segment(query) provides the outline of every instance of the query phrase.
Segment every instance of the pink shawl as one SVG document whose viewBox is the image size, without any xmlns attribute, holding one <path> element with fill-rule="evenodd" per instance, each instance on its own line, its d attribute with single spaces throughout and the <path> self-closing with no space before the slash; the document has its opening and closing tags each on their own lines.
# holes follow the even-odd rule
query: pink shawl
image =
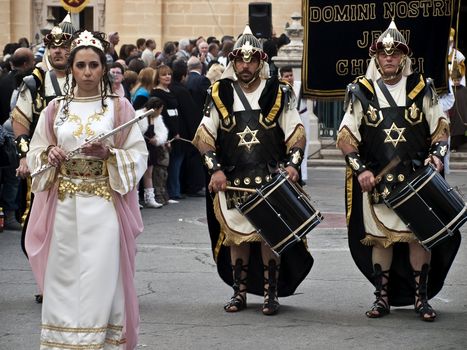
<svg viewBox="0 0 467 350">
<path fill-rule="evenodd" d="M 122 274 L 125 303 L 125 322 L 123 335 L 126 339 L 126 350 L 136 349 L 139 326 L 139 309 L 134 280 L 135 269 L 136 237 L 143 229 L 143 224 L 138 202 L 136 188 L 124 196 L 113 191 L 113 198 L 118 218 L 120 229 L 120 266 Z M 26 233 L 26 248 L 34 276 L 41 291 L 43 291 L 44 279 L 53 227 L 57 201 L 58 183 L 48 190 L 35 194 L 31 213 Z M 115 123 L 114 128 L 134 117 L 134 110 L 126 98 L 119 98 L 116 104 Z M 47 126 L 46 135 L 50 144 L 56 144 L 56 138 L 53 131 L 53 127 L 57 106 L 56 101 L 52 101 L 47 107 L 44 114 L 47 119 Z M 126 139 L 130 129 L 126 128 L 114 136 L 115 148 L 120 148 Z"/>
</svg>

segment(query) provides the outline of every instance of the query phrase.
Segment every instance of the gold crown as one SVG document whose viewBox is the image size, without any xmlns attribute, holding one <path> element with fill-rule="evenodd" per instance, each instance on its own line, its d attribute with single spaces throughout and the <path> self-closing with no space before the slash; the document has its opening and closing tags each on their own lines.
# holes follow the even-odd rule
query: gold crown
<svg viewBox="0 0 467 350">
<path fill-rule="evenodd" d="M 71 51 L 72 51 L 78 47 L 85 46 L 92 46 L 104 52 L 104 49 L 102 44 L 100 40 L 95 38 L 92 33 L 86 30 L 84 30 L 84 31 L 80 33 L 78 37 L 72 41 L 71 46 Z"/>
</svg>

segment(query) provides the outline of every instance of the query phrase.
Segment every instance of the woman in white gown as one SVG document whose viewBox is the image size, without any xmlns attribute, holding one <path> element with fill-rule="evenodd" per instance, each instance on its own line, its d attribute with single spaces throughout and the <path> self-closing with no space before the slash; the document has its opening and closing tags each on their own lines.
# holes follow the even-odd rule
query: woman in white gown
<svg viewBox="0 0 467 350">
<path fill-rule="evenodd" d="M 135 239 L 143 227 L 135 189 L 147 166 L 147 148 L 136 123 L 106 139 L 85 145 L 77 156 L 68 157 L 67 153 L 80 146 L 91 137 L 108 132 L 134 117 L 134 110 L 126 99 L 111 94 L 104 54 L 107 43 L 102 34 L 82 31 L 73 36 L 68 64 L 72 76 L 66 95 L 51 102 L 40 117 L 27 158 L 29 169 L 37 169 L 48 163 L 51 168 L 33 177 L 32 189 L 36 195 L 27 234 L 26 248 L 35 278 L 44 295 L 42 311 L 41 349 L 121 349 L 132 350 L 136 348 L 139 322 L 138 302 L 133 279 L 136 248 Z"/>
</svg>

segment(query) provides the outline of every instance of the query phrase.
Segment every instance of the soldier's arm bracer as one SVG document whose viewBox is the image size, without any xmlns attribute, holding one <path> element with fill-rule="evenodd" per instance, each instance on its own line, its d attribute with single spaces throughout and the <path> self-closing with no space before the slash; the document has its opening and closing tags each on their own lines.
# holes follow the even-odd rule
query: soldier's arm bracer
<svg viewBox="0 0 467 350">
<path fill-rule="evenodd" d="M 359 177 L 358 176 L 365 171 L 368 170 L 366 166 L 361 159 L 359 154 L 356 152 L 351 152 L 345 155 L 345 160 L 347 164 L 352 170 L 355 176 Z"/>
<path fill-rule="evenodd" d="M 26 157 L 27 153 L 29 150 L 29 145 L 31 140 L 29 136 L 25 134 L 22 134 L 15 139 L 17 154 L 20 159 Z"/>
</svg>

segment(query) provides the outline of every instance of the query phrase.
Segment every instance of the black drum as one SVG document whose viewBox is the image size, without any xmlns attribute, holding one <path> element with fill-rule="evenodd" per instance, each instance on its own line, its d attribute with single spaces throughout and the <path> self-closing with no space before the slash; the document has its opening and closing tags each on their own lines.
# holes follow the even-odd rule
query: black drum
<svg viewBox="0 0 467 350">
<path fill-rule="evenodd" d="M 385 202 L 388 207 L 392 208 L 401 219 L 416 236 L 426 249 L 430 249 L 444 239 L 452 235 L 453 231 L 461 227 L 467 220 L 467 205 L 458 191 L 449 186 L 445 179 L 430 165 L 420 169 L 407 178 L 407 182 L 394 190 L 385 198 Z"/>
<path fill-rule="evenodd" d="M 269 183 L 256 190 L 256 193 L 250 195 L 246 202 L 236 207 L 249 221 L 256 229 L 259 234 L 277 255 L 281 254 L 290 246 L 296 243 L 322 221 L 323 217 L 320 212 L 314 209 L 309 199 L 302 188 L 288 180 L 284 173 L 280 173 Z"/>
</svg>

